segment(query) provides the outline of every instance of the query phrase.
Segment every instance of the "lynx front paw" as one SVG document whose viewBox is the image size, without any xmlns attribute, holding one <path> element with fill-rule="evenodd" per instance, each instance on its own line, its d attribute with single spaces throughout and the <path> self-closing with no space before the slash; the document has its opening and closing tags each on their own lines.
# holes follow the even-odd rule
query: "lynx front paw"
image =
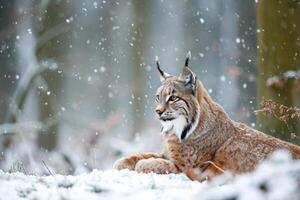
<svg viewBox="0 0 300 200">
<path fill-rule="evenodd" d="M 135 169 L 136 161 L 134 159 L 126 158 L 122 158 L 118 160 L 114 163 L 114 169 L 120 170 L 125 169 L 133 170 Z"/>
<path fill-rule="evenodd" d="M 137 163 L 135 167 L 135 171 L 139 172 L 140 173 L 149 173 L 153 172 L 154 173 L 158 173 L 159 175 L 159 171 L 158 170 L 153 164 L 154 159 L 152 158 L 148 159 L 145 159 L 141 160 Z"/>
<path fill-rule="evenodd" d="M 176 173 L 178 172 L 176 168 L 171 162 L 164 159 L 156 158 L 148 158 L 150 159 L 145 159 L 138 161 L 135 167 L 135 171 L 143 173 L 150 173 L 152 172 L 158 174 L 163 174 Z"/>
</svg>

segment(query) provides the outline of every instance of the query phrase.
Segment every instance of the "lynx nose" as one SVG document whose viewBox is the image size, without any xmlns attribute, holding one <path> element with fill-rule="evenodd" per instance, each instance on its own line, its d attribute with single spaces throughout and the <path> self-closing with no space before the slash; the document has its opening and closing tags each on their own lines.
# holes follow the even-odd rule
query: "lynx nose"
<svg viewBox="0 0 300 200">
<path fill-rule="evenodd" d="M 161 106 L 158 106 L 155 111 L 159 116 L 163 114 L 161 113 L 163 113 L 165 109 Z"/>
<path fill-rule="evenodd" d="M 160 115 L 164 112 L 161 110 L 157 109 L 155 110 L 158 115 Z"/>
</svg>

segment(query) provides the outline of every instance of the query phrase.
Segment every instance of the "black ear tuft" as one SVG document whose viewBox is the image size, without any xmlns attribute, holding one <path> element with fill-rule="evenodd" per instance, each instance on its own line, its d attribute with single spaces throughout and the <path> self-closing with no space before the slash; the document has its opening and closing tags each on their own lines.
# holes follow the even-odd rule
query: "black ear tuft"
<svg viewBox="0 0 300 200">
<path fill-rule="evenodd" d="M 156 65 L 159 72 L 162 77 L 164 74 L 165 73 L 161 70 L 158 58 L 158 56 L 156 56 L 155 59 Z"/>
<path fill-rule="evenodd" d="M 171 76 L 167 73 L 163 71 L 162 70 L 160 67 L 160 65 L 159 60 L 157 55 L 155 59 L 156 63 L 157 69 L 158 70 L 160 74 L 160 79 L 162 83 L 166 78 L 170 77 Z"/>
<path fill-rule="evenodd" d="M 190 59 L 191 59 L 191 53 L 189 50 L 186 56 L 185 65 L 187 67 L 188 67 Z"/>
</svg>

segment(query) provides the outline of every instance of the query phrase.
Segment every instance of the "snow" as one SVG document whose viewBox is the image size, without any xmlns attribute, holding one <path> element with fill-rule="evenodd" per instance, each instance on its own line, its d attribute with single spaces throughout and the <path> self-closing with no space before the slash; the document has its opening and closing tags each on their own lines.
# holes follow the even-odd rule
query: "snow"
<svg viewBox="0 0 300 200">
<path fill-rule="evenodd" d="M 171 174 L 167 175 L 147 174 L 140 174 L 133 171 L 125 170 L 120 171 L 112 170 L 103 171 L 95 170 L 90 173 L 73 176 L 64 176 L 60 175 L 44 176 L 25 175 L 19 172 L 10 174 L 0 171 L 0 196 L 9 199 L 111 199 L 141 199 L 145 200 L 152 199 L 213 199 L 217 200 L 226 199 L 238 199 L 247 200 L 254 199 L 258 200 L 263 199 L 300 199 L 300 161 L 291 161 L 288 153 L 279 151 L 268 160 L 263 163 L 252 173 L 232 177 L 229 173 L 217 178 L 212 183 L 191 181 L 184 174 Z"/>
</svg>

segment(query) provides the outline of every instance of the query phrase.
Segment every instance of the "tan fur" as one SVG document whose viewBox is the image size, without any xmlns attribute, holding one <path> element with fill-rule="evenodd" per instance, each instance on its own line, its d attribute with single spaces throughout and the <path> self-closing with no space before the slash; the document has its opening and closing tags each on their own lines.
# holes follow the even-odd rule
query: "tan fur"
<svg viewBox="0 0 300 200">
<path fill-rule="evenodd" d="M 300 148 L 292 144 L 280 140 L 253 129 L 244 124 L 231 120 L 221 106 L 212 100 L 203 86 L 200 81 L 197 81 L 195 97 L 195 102 L 190 106 L 200 106 L 200 117 L 196 129 L 185 139 L 181 141 L 171 130 L 163 135 L 164 145 L 164 151 L 160 154 L 155 154 L 141 153 L 119 160 L 115 165 L 116 169 L 120 170 L 125 168 L 139 172 L 172 173 L 176 173 L 183 172 L 193 180 L 197 180 L 201 181 L 212 178 L 226 171 L 230 171 L 234 174 L 238 174 L 254 170 L 258 163 L 265 159 L 274 151 L 278 149 L 285 149 L 289 151 L 294 159 L 300 159 Z M 193 101 L 191 94 L 183 92 L 180 97 L 188 101 Z M 164 85 L 172 85 L 176 78 L 165 79 Z"/>
</svg>

